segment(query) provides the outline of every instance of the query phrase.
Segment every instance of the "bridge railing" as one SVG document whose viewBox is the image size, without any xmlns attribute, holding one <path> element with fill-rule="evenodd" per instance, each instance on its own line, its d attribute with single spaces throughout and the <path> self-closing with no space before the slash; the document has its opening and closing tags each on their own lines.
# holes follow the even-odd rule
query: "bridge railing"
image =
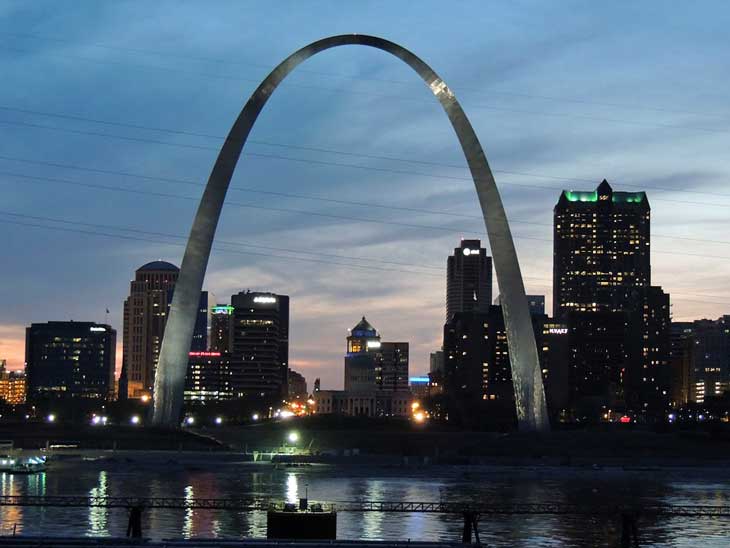
<svg viewBox="0 0 730 548">
<path fill-rule="evenodd" d="M 440 501 L 375 501 L 371 500 L 321 501 L 308 500 L 308 506 L 310 510 L 314 507 L 323 511 L 352 512 L 417 513 L 492 515 L 616 515 L 627 513 L 645 515 L 711 517 L 730 517 L 730 506 L 694 505 L 602 505 L 540 504 L 470 504 Z M 83 507 L 203 510 L 244 511 L 265 511 L 270 509 L 285 510 L 283 501 L 256 497 L 222 498 L 144 497 L 47 496 L 0 495 L 0 506 L 53 507 Z"/>
</svg>

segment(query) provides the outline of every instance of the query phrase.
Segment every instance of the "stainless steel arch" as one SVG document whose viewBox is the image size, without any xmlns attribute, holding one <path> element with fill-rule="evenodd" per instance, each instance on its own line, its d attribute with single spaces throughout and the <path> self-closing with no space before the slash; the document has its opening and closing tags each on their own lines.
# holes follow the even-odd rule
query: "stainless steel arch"
<svg viewBox="0 0 730 548">
<path fill-rule="evenodd" d="M 521 430 L 549 430 L 549 424 L 536 345 L 519 265 L 506 216 L 495 181 L 475 132 L 454 95 L 444 82 L 426 63 L 409 51 L 394 43 L 374 36 L 351 34 L 328 37 L 314 42 L 290 55 L 269 74 L 253 93 L 232 127 L 215 163 L 196 214 L 185 252 L 165 332 L 155 378 L 153 422 L 162 425 L 174 425 L 180 417 L 188 356 L 201 289 L 218 221 L 232 174 L 251 129 L 270 96 L 283 79 L 302 62 L 321 51 L 344 45 L 362 45 L 377 48 L 398 57 L 418 73 L 442 105 L 457 135 L 473 178 L 485 222 L 500 290 L 508 342 L 519 426 Z"/>
</svg>

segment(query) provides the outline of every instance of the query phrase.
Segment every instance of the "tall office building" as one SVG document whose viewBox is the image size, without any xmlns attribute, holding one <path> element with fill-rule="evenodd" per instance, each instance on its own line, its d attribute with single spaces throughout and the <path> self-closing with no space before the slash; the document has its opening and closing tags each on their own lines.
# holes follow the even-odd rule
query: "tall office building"
<svg viewBox="0 0 730 548">
<path fill-rule="evenodd" d="M 730 388 L 730 315 L 725 315 L 716 320 L 703 319 L 693 322 L 693 333 L 694 343 L 692 360 L 690 400 L 697 403 L 704 403 L 708 399 L 721 396 Z"/>
<path fill-rule="evenodd" d="M 26 378 L 24 373 L 20 372 L 6 370 L 6 360 L 0 360 L 0 399 L 11 405 L 18 405 L 25 402 L 26 390 Z"/>
<path fill-rule="evenodd" d="M 678 409 L 690 402 L 690 391 L 693 368 L 694 328 L 693 322 L 671 322 L 670 354 L 670 365 L 671 377 L 670 386 L 671 406 Z"/>
<path fill-rule="evenodd" d="M 395 392 L 400 391 L 407 391 L 409 388 L 409 342 L 382 342 L 380 349 L 381 358 L 379 366 L 380 368 L 376 376 L 376 383 L 379 390 Z"/>
<path fill-rule="evenodd" d="M 464 312 L 473 312 L 484 313 L 488 312 L 492 299 L 492 260 L 481 246 L 480 240 L 462 240 L 460 246 L 454 249 L 454 254 L 448 257 L 447 264 L 447 279 L 446 318 L 447 322 L 455 313 Z"/>
<path fill-rule="evenodd" d="M 289 368 L 288 375 L 288 395 L 290 399 L 307 399 L 308 393 L 306 380 L 304 376 L 300 373 Z"/>
<path fill-rule="evenodd" d="M 29 401 L 47 398 L 84 398 L 106 400 L 113 396 L 116 341 L 116 331 L 108 325 L 86 322 L 53 322 L 35 323 L 26 329 L 26 360 L 27 396 Z"/>
<path fill-rule="evenodd" d="M 188 402 L 225 401 L 236 397 L 235 386 L 238 380 L 235 375 L 236 371 L 232 367 L 230 354 L 226 352 L 210 351 L 190 351 L 184 391 L 184 401 Z"/>
<path fill-rule="evenodd" d="M 622 308 L 623 301 L 617 298 L 617 293 L 621 293 L 624 287 L 644 287 L 650 285 L 650 207 L 645 192 L 614 192 L 607 180 L 603 181 L 593 192 L 563 191 L 554 210 L 553 312 L 556 319 L 562 319 L 570 312 L 610 311 Z"/>
<path fill-rule="evenodd" d="M 379 332 L 364 317 L 350 330 L 347 339 L 347 350 L 344 362 L 344 391 L 318 390 L 316 381 L 314 396 L 318 413 L 336 413 L 359 416 L 407 416 L 410 411 L 412 396 L 408 383 L 408 362 L 409 344 L 404 342 L 382 342 Z"/>
<path fill-rule="evenodd" d="M 488 418 L 502 422 L 511 420 L 514 407 L 514 393 L 505 325 L 501 306 L 492 305 L 487 313 L 456 313 L 444 328 L 444 393 L 449 397 L 451 410 L 466 420 L 475 420 L 483 410 Z M 552 321 L 545 315 L 534 314 L 532 319 L 548 404 L 551 415 L 557 415 L 563 408 L 567 399 L 567 342 L 568 330 L 565 324 Z"/>
<path fill-rule="evenodd" d="M 381 343 L 380 336 L 375 328 L 364 317 L 351 329 L 347 341 L 347 351 L 345 357 L 344 376 L 344 389 L 348 392 L 368 392 L 374 390 L 376 386 L 376 373 L 379 369 L 382 358 L 380 353 Z"/>
<path fill-rule="evenodd" d="M 235 389 L 240 394 L 267 397 L 285 397 L 288 391 L 287 374 L 288 370 L 289 318 L 289 296 L 270 293 L 246 291 L 231 297 L 231 305 L 233 309 L 232 366 L 239 371 L 241 381 Z"/>
<path fill-rule="evenodd" d="M 229 305 L 218 304 L 212 308 L 211 323 L 210 350 L 220 352 L 232 352 L 233 316 L 233 307 Z"/>
<path fill-rule="evenodd" d="M 124 303 L 123 347 L 122 368 L 120 379 L 120 397 L 138 398 L 152 394 L 155 373 L 167 318 L 174 294 L 174 286 L 180 270 L 173 264 L 162 261 L 154 261 L 144 265 L 135 271 L 135 279 L 130 282 L 130 294 Z M 208 292 L 202 292 L 191 347 L 191 351 L 206 351 L 208 344 L 208 318 L 210 313 Z"/>
<path fill-rule="evenodd" d="M 120 393 L 125 392 L 128 398 L 137 398 L 151 394 L 154 382 L 154 373 L 158 360 L 169 306 L 170 290 L 176 281 L 180 270 L 169 262 L 155 261 L 146 264 L 136 270 L 134 279 L 130 283 L 130 294 L 124 303 L 122 376 L 120 380 Z"/>
<path fill-rule="evenodd" d="M 570 391 L 571 406 L 579 418 L 595 418 L 609 408 L 661 417 L 670 400 L 669 387 L 670 319 L 669 296 L 658 287 L 651 286 L 650 253 L 650 207 L 645 192 L 617 192 L 604 180 L 594 192 L 563 191 L 554 209 L 553 306 L 555 318 L 568 324 L 569 331 Z"/>
</svg>

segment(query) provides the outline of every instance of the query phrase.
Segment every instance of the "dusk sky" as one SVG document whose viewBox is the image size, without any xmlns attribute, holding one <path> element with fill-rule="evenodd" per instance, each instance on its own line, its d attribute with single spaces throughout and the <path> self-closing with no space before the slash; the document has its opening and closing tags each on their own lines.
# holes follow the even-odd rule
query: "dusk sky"
<svg viewBox="0 0 730 548">
<path fill-rule="evenodd" d="M 674 320 L 717 317 L 730 313 L 730 126 L 730 7 L 724 2 L 679 3 L 653 2 L 247 2 L 35 2 L 5 0 L 0 5 L 0 222 L 3 261 L 0 270 L 0 356 L 13 369 L 23 368 L 25 326 L 51 320 L 105 321 L 105 308 L 119 336 L 118 362 L 121 358 L 122 306 L 136 267 L 159 258 L 179 265 L 197 203 L 224 137 L 254 88 L 279 61 L 307 43 L 329 35 L 356 32 L 381 36 L 407 47 L 432 66 L 455 92 L 483 144 L 510 219 L 528 293 L 545 294 L 551 310 L 552 258 L 552 209 L 562 189 L 591 190 L 605 177 L 617 191 L 646 190 L 652 209 L 652 282 L 670 293 Z M 411 342 L 411 373 L 427 372 L 429 353 L 440 347 L 445 316 L 446 259 L 462 237 L 486 239 L 473 185 L 457 140 L 437 100 L 407 65 L 385 53 L 362 47 L 344 47 L 321 53 L 297 69 L 276 91 L 254 128 L 233 179 L 204 284 L 222 302 L 247 288 L 291 295 L 290 364 L 311 382 L 321 376 L 323 388 L 342 388 L 346 331 L 365 315 L 386 340 Z"/>
</svg>

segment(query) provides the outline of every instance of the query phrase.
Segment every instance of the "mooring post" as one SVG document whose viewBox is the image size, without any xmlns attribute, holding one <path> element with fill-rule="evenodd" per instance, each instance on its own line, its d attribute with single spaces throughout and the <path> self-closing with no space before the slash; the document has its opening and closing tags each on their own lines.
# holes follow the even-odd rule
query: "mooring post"
<svg viewBox="0 0 730 548">
<path fill-rule="evenodd" d="M 637 520 L 636 515 L 628 512 L 623 512 L 621 515 L 621 548 L 639 548 L 638 531 Z"/>
<path fill-rule="evenodd" d="M 471 511 L 463 511 L 464 525 L 462 537 L 462 543 L 467 544 L 471 544 L 472 536 L 472 530 L 477 544 L 480 544 L 479 534 L 477 527 L 477 523 L 478 513 Z"/>
<path fill-rule="evenodd" d="M 129 508 L 129 518 L 127 532 L 127 537 L 131 538 L 140 539 L 142 538 L 142 505 L 136 505 Z"/>
<path fill-rule="evenodd" d="M 472 528 L 472 522 L 470 516 L 470 512 L 463 512 L 464 521 L 462 539 L 462 543 L 467 544 L 471 544 Z"/>
</svg>

